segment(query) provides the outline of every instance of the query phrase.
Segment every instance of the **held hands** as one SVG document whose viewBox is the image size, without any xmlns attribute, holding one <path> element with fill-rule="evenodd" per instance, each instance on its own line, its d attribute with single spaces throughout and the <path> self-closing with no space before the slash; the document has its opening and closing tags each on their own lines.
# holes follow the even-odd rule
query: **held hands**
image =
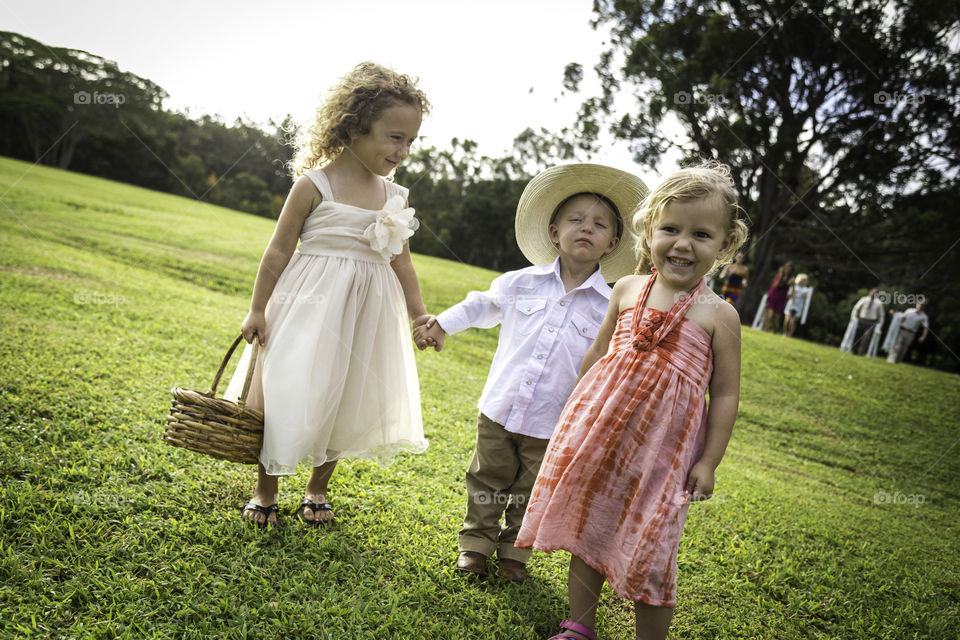
<svg viewBox="0 0 960 640">
<path fill-rule="evenodd" d="M 414 340 L 417 346 L 421 351 L 432 345 L 437 352 L 442 350 L 445 338 L 445 333 L 437 322 L 435 316 L 429 314 L 425 314 L 416 318 L 413 322 L 413 334 Z"/>
<path fill-rule="evenodd" d="M 244 319 L 241 326 L 241 332 L 246 342 L 252 343 L 254 335 L 258 336 L 260 346 L 265 346 L 266 327 L 265 316 L 263 312 L 255 312 L 251 310 Z"/>
<path fill-rule="evenodd" d="M 712 498 L 715 480 L 715 472 L 714 468 L 710 463 L 700 460 L 693 467 L 689 473 L 685 489 L 690 495 L 690 501 L 694 502 L 707 500 Z"/>
</svg>

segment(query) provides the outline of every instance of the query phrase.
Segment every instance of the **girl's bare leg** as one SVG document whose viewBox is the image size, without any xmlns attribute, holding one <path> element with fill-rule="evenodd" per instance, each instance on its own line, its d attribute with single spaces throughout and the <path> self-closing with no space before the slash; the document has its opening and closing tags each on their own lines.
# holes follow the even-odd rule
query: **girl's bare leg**
<svg viewBox="0 0 960 640">
<path fill-rule="evenodd" d="M 775 313 L 771 308 L 768 312 L 767 325 L 769 325 L 764 328 L 773 333 L 778 333 L 781 327 L 782 315 Z"/>
<path fill-rule="evenodd" d="M 276 503 L 278 490 L 278 476 L 272 476 L 267 474 L 263 465 L 258 463 L 258 476 L 254 494 L 250 502 L 264 507 L 268 507 Z M 245 510 L 242 515 L 247 519 L 263 525 L 265 519 L 264 515 L 252 510 Z M 277 520 L 275 513 L 271 513 L 266 519 L 267 522 L 276 524 Z"/>
<path fill-rule="evenodd" d="M 572 556 L 568 576 L 568 594 L 570 606 L 570 620 L 577 622 L 591 629 L 595 629 L 597 607 L 604 579 L 603 575 L 596 571 L 576 556 Z M 582 635 L 568 631 L 566 633 L 578 637 Z"/>
<path fill-rule="evenodd" d="M 328 501 L 326 495 L 328 488 L 328 484 L 331 477 L 337 464 L 338 460 L 332 460 L 318 466 L 313 467 L 311 475 L 307 483 L 305 491 L 305 498 L 316 503 L 323 503 Z M 334 516 L 332 511 L 319 510 L 315 512 L 308 508 L 304 508 L 303 515 L 306 520 L 316 520 L 320 522 L 326 522 L 332 520 Z"/>
<path fill-rule="evenodd" d="M 673 607 L 665 607 L 653 606 L 640 602 L 635 602 L 636 640 L 665 640 L 667 635 L 674 611 Z"/>
<path fill-rule="evenodd" d="M 784 326 L 783 335 L 787 337 L 792 337 L 795 330 L 796 324 L 796 320 L 794 316 L 790 315 L 786 315 L 784 318 Z"/>
</svg>

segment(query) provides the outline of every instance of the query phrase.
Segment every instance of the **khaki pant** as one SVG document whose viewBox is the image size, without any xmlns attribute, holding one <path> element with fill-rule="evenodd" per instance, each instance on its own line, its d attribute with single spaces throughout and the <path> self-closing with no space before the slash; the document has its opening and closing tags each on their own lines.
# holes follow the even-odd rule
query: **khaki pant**
<svg viewBox="0 0 960 640">
<path fill-rule="evenodd" d="M 490 557 L 496 550 L 499 558 L 526 562 L 531 554 L 531 549 L 518 549 L 513 546 L 518 534 L 529 497 L 550 440 L 512 433 L 481 413 L 478 417 L 476 451 L 466 474 L 467 506 L 463 526 L 459 534 L 459 550 L 477 552 Z M 501 525 L 501 515 L 505 521 Z"/>
<path fill-rule="evenodd" d="M 915 332 L 901 328 L 897 335 L 894 346 L 890 351 L 888 355 L 887 361 L 891 363 L 898 363 L 906 356 L 915 337 Z"/>
</svg>

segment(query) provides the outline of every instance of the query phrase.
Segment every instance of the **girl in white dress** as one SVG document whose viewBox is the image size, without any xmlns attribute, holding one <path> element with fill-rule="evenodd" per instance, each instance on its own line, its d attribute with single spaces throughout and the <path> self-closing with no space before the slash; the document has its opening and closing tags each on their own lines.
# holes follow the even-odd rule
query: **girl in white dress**
<svg viewBox="0 0 960 640">
<path fill-rule="evenodd" d="M 297 517 L 309 525 L 333 520 L 332 508 L 327 499 L 328 482 L 339 459 L 358 456 L 389 464 L 399 450 L 422 452 L 428 446 L 423 434 L 417 374 L 406 316 L 422 322 L 426 312 L 407 241 L 419 224 L 407 202 L 407 189 L 383 179 L 407 157 L 429 103 L 411 78 L 372 63 L 361 63 L 334 85 L 310 124 L 298 133 L 298 150 L 291 164 L 295 181 L 259 266 L 249 312 L 240 327 L 245 339 L 261 345 L 247 404 L 264 411 L 265 421 L 257 484 L 250 502 L 243 509 L 243 517 L 262 526 L 277 522 L 278 476 L 293 474 L 301 460 L 314 465 Z M 225 394 L 230 400 L 239 397 L 252 350 L 248 344 Z"/>
</svg>

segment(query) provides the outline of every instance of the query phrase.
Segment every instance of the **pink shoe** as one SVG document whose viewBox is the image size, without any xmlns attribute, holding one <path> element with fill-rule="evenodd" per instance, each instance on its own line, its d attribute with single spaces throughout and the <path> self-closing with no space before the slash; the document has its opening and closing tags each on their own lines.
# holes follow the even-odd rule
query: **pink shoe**
<svg viewBox="0 0 960 640">
<path fill-rule="evenodd" d="M 593 630 L 579 623 L 568 620 L 562 620 L 560 626 L 560 633 L 551 637 L 547 640 L 581 640 L 581 638 L 563 633 L 566 631 L 571 631 L 580 634 L 589 640 L 597 640 Z"/>
</svg>

